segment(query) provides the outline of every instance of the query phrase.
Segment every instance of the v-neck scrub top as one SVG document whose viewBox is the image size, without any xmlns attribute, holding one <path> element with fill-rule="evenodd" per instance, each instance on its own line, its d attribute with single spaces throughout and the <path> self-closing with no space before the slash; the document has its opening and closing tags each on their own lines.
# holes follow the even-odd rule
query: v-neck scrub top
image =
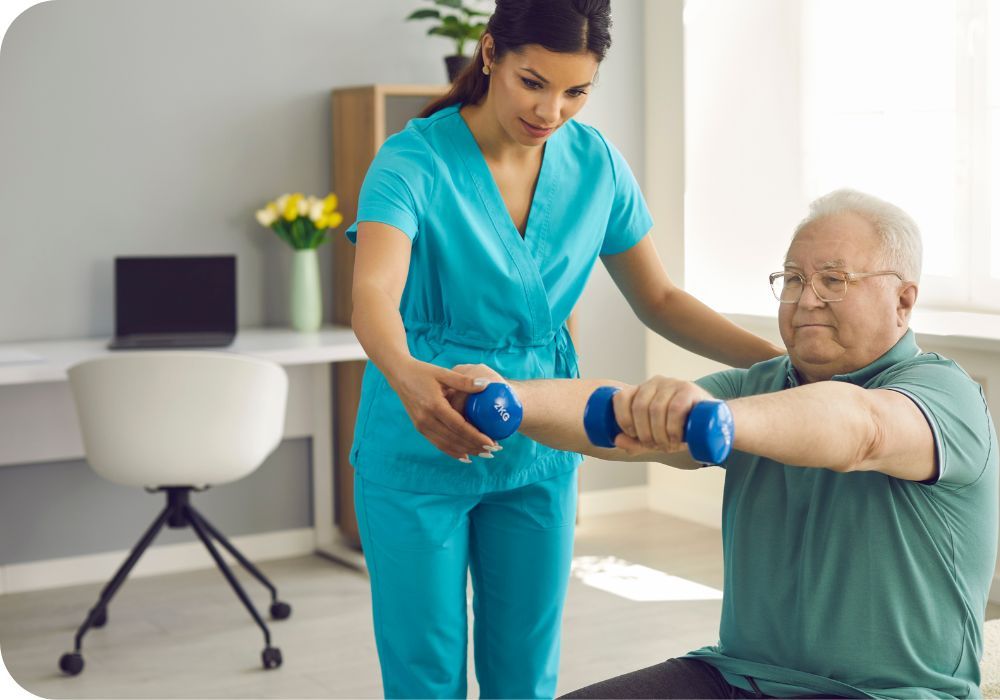
<svg viewBox="0 0 1000 700">
<path fill-rule="evenodd" d="M 384 141 L 366 176 L 359 197 L 357 221 L 345 232 L 356 243 L 358 222 L 379 222 L 400 229 L 412 242 L 411 257 L 400 309 L 410 352 L 414 358 L 448 368 L 460 363 L 484 363 L 508 379 L 577 378 L 577 358 L 565 324 L 599 256 L 621 253 L 636 244 L 650 229 L 653 222 L 635 178 L 622 156 L 595 128 L 569 120 L 547 140 L 523 239 L 517 230 L 475 138 L 455 104 L 426 118 L 411 120 L 403 130 Z M 368 481 L 407 491 L 464 495 L 511 489 L 573 470 L 582 459 L 579 455 L 548 448 L 517 433 L 502 442 L 504 449 L 491 460 L 475 458 L 468 465 L 443 454 L 415 429 L 400 400 L 378 368 L 370 361 L 365 372 L 351 458 L 354 468 Z"/>
</svg>

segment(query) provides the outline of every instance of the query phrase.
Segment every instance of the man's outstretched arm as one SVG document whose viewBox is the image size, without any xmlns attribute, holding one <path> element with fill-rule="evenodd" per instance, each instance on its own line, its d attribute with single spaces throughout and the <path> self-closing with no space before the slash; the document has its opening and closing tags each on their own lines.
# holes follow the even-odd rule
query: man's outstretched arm
<svg viewBox="0 0 1000 700">
<path fill-rule="evenodd" d="M 809 467 L 823 467 L 841 471 L 878 471 L 897 478 L 923 482 L 937 476 L 938 471 L 933 434 L 926 418 L 913 400 L 900 392 L 887 389 L 867 389 L 843 382 L 823 381 L 778 392 L 728 401 L 736 428 L 734 445 L 736 449 L 770 458 L 781 463 Z"/>
<path fill-rule="evenodd" d="M 784 464 L 847 471 L 878 471 L 897 478 L 919 481 L 934 478 L 938 472 L 933 435 L 926 418 L 913 401 L 902 393 L 885 389 L 867 389 L 841 382 L 825 381 L 782 391 L 727 401 L 735 421 L 734 449 L 762 456 Z M 687 415 L 696 402 L 713 398 L 704 389 L 690 382 L 656 377 L 638 386 L 604 380 L 542 380 L 510 383 L 525 406 L 521 431 L 533 439 L 557 448 L 617 461 L 655 461 L 686 469 L 700 466 L 687 454 L 682 438 Z M 588 441 L 581 419 L 587 400 L 596 388 L 609 385 L 622 388 L 613 400 L 616 418 L 624 433 L 616 439 L 616 449 L 597 448 Z M 465 370 L 481 377 L 484 369 L 479 366 Z M 489 381 L 500 379 L 494 372 Z"/>
</svg>

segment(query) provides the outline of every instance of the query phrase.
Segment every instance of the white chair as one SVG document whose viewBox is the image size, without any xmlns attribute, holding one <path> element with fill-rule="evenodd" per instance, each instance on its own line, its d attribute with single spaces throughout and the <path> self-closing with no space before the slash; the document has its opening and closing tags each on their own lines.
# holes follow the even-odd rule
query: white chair
<svg viewBox="0 0 1000 700">
<path fill-rule="evenodd" d="M 114 482 L 166 494 L 167 504 L 105 588 L 76 634 L 74 651 L 63 655 L 58 665 L 65 674 L 76 675 L 83 669 L 82 638 L 89 628 L 105 626 L 108 605 L 128 574 L 165 524 L 174 529 L 191 526 L 264 634 L 263 667 L 270 669 L 282 665 L 280 650 L 271 646 L 269 629 L 212 542 L 219 543 L 271 592 L 270 617 L 280 620 L 290 616 L 291 606 L 279 600 L 271 582 L 189 503 L 189 493 L 242 478 L 253 472 L 278 445 L 283 434 L 288 382 L 284 369 L 271 362 L 223 352 L 150 351 L 108 356 L 83 362 L 69 368 L 69 381 L 76 408 L 87 461 L 98 474 Z"/>
</svg>

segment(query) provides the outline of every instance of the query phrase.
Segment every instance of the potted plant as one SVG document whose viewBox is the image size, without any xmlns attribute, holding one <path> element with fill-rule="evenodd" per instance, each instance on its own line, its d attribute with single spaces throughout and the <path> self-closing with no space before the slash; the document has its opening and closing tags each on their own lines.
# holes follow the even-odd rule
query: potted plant
<svg viewBox="0 0 1000 700">
<path fill-rule="evenodd" d="M 299 193 L 282 195 L 256 212 L 255 216 L 259 224 L 272 230 L 294 250 L 292 265 L 290 305 L 291 324 L 296 330 L 307 332 L 318 330 L 322 322 L 322 303 L 317 248 L 329 238 L 328 234 L 342 223 L 344 217 L 337 211 L 338 199 L 332 192 L 322 199 L 312 196 L 306 197 Z"/>
<path fill-rule="evenodd" d="M 477 42 L 486 28 L 486 23 L 483 18 L 489 17 L 490 13 L 468 5 L 462 0 L 430 0 L 435 7 L 419 9 L 408 15 L 407 20 L 433 19 L 438 21 L 428 30 L 427 35 L 444 37 L 455 41 L 456 53 L 445 58 L 449 81 L 453 82 L 460 72 L 471 60 L 465 53 L 466 42 Z"/>
</svg>

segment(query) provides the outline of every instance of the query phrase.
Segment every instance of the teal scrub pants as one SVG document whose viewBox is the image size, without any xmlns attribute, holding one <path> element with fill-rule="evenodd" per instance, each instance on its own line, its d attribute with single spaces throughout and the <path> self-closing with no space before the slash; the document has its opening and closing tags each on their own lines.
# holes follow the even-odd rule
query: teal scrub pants
<svg viewBox="0 0 1000 700">
<path fill-rule="evenodd" d="M 466 496 L 424 494 L 391 489 L 355 476 L 355 502 L 362 544 L 371 580 L 375 635 L 386 698 L 467 698 L 467 572 L 471 572 L 473 591 L 473 642 L 476 674 L 482 698 L 551 698 L 555 695 L 559 660 L 561 619 L 571 563 L 577 496 L 577 470 L 513 490 Z"/>
</svg>

